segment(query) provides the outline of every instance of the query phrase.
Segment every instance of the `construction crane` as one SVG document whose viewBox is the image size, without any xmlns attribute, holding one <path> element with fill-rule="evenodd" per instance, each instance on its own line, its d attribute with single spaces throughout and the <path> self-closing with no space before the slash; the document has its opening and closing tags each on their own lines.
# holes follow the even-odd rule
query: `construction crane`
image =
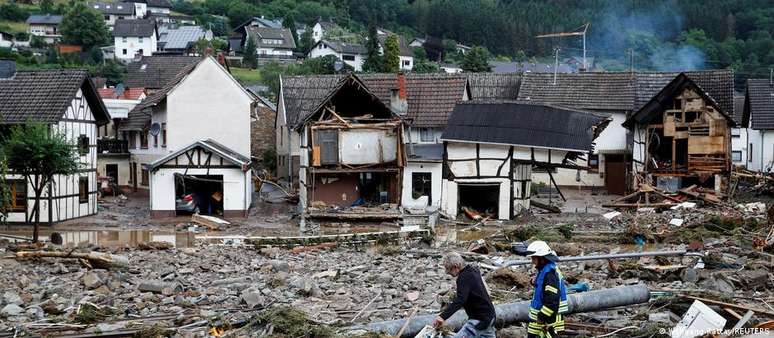
<svg viewBox="0 0 774 338">
<path fill-rule="evenodd" d="M 587 23 L 569 32 L 552 33 L 548 34 L 537 35 L 536 38 L 550 38 L 557 37 L 578 36 L 582 36 L 583 48 L 583 69 L 587 71 L 586 47 L 586 33 L 590 23 Z"/>
</svg>

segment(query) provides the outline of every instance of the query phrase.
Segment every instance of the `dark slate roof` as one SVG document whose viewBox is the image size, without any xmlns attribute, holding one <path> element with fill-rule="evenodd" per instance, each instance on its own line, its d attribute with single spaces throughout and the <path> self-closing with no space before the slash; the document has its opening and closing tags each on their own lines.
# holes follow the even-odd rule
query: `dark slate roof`
<svg viewBox="0 0 774 338">
<path fill-rule="evenodd" d="M 443 127 L 457 102 L 462 100 L 467 88 L 467 80 L 465 76 L 460 74 L 438 74 L 434 73 L 426 74 L 409 73 L 405 75 L 406 79 L 407 98 L 408 108 L 407 117 L 413 120 L 413 125 L 419 127 Z M 328 95 L 330 91 L 337 87 L 338 81 L 344 76 L 340 75 L 314 75 L 312 76 L 303 76 L 283 77 L 282 87 L 288 124 L 295 127 L 300 120 L 298 116 L 307 117 Z M 397 87 L 397 74 L 358 74 L 358 78 L 366 85 L 368 89 L 388 106 L 392 89 Z"/>
<path fill-rule="evenodd" d="M 164 87 L 165 84 L 173 79 L 183 69 L 189 65 L 197 63 L 202 58 L 190 56 L 145 56 L 138 61 L 133 62 L 127 65 L 127 75 L 124 84 L 127 87 L 143 87 L 147 89 L 158 89 Z"/>
<path fill-rule="evenodd" d="M 0 121 L 5 124 L 10 123 L 24 123 L 28 121 L 33 121 L 45 123 L 56 123 L 61 119 L 77 93 L 78 89 L 82 90 L 93 113 L 99 125 L 103 125 L 109 122 L 110 116 L 86 71 L 80 70 L 51 70 L 47 71 L 18 71 L 12 79 L 0 79 Z"/>
<path fill-rule="evenodd" d="M 556 64 L 520 62 L 500 61 L 490 61 L 489 64 L 493 73 L 520 73 L 531 72 L 546 73 L 546 72 L 553 73 Z M 558 71 L 560 73 L 572 73 L 573 69 L 568 65 L 563 63 L 559 64 Z"/>
<path fill-rule="evenodd" d="M 465 142 L 488 143 L 559 149 L 582 152 L 591 150 L 594 137 L 594 127 L 602 124 L 608 119 L 593 114 L 569 109 L 549 106 L 524 104 L 513 102 L 481 102 L 469 101 L 457 105 L 442 136 L 442 140 L 452 140 Z"/>
<path fill-rule="evenodd" d="M 518 95 L 519 101 L 526 103 L 555 105 L 580 109 L 615 111 L 632 111 L 635 96 L 633 78 L 632 74 L 627 72 L 607 73 L 588 72 L 584 73 L 557 74 L 555 85 L 554 83 L 554 73 L 527 73 L 523 75 L 522 82 Z"/>
<path fill-rule="evenodd" d="M 98 2 L 88 3 L 88 6 L 100 12 L 105 14 L 120 15 L 134 15 L 135 11 L 134 3 L 122 2 L 114 3 Z"/>
<path fill-rule="evenodd" d="M 367 52 L 367 48 L 360 44 L 332 41 L 325 40 L 321 40 L 310 49 L 310 50 L 322 43 L 327 46 L 331 49 L 337 52 L 345 54 L 356 54 L 365 55 Z"/>
<path fill-rule="evenodd" d="M 156 29 L 156 23 L 154 20 L 142 19 L 120 19 L 115 21 L 114 29 L 112 33 L 114 37 L 149 37 L 155 33 Z"/>
<path fill-rule="evenodd" d="M 731 70 L 708 70 L 706 71 L 697 71 L 683 72 L 687 77 L 706 92 L 708 96 L 715 100 L 721 110 L 730 116 L 734 116 L 733 87 L 733 74 Z M 638 110 L 663 88 L 678 76 L 681 72 L 640 72 L 635 74 L 636 80 L 636 99 L 634 110 Z"/>
<path fill-rule="evenodd" d="M 415 144 L 411 145 L 412 150 L 413 148 L 413 153 L 409 154 L 409 160 L 421 161 L 438 162 L 442 161 L 443 157 L 443 144 L 438 143 L 436 144 Z"/>
<path fill-rule="evenodd" d="M 200 140 L 167 155 L 149 164 L 147 169 L 152 170 L 162 165 L 179 156 L 189 150 L 197 148 L 201 148 L 216 154 L 221 157 L 229 161 L 233 164 L 240 166 L 250 165 L 251 159 L 240 154 L 220 143 L 211 139 Z"/>
<path fill-rule="evenodd" d="M 492 73 L 463 73 L 468 77 L 472 100 L 517 100 L 522 76 L 523 75 L 515 73 L 502 73 L 498 74 Z"/>
<path fill-rule="evenodd" d="M 168 0 L 146 0 L 145 3 L 146 3 L 148 7 L 167 8 L 172 8 L 172 3 Z"/>
<path fill-rule="evenodd" d="M 314 113 L 314 111 L 337 85 L 342 77 L 341 75 L 317 75 L 313 76 L 296 76 L 282 77 L 282 90 L 285 108 L 285 114 L 287 118 L 287 124 L 292 127 L 297 127 L 308 116 Z"/>
<path fill-rule="evenodd" d="M 36 24 L 53 25 L 57 25 L 61 23 L 63 16 L 57 15 L 46 14 L 44 15 L 30 15 L 26 20 L 26 24 Z"/>
<path fill-rule="evenodd" d="M 695 81 L 698 77 L 689 75 L 685 73 L 680 73 L 666 84 L 654 95 L 634 113 L 622 124 L 627 128 L 631 127 L 636 123 L 644 124 L 650 123 L 655 119 L 659 119 L 665 109 L 669 108 L 669 103 L 675 97 L 682 93 L 685 88 L 695 88 L 700 96 L 708 103 L 718 110 L 720 114 L 724 116 L 731 125 L 735 124 L 732 118 L 733 114 L 733 87 L 730 88 L 731 92 L 731 106 L 730 111 L 720 106 L 719 102 L 715 99 L 700 85 Z M 710 86 L 718 86 L 715 82 L 704 82 Z"/>
<path fill-rule="evenodd" d="M 247 27 L 250 33 L 249 36 L 254 39 L 257 47 L 270 48 L 275 48 L 294 49 L 296 46 L 292 33 L 288 28 L 273 28 L 254 26 Z M 263 39 L 277 39 L 282 40 L 282 44 L 266 44 L 261 41 Z"/>
<path fill-rule="evenodd" d="M 756 129 L 774 129 L 774 86 L 769 79 L 747 79 L 747 92 L 746 97 L 747 103 L 744 105 L 750 110 L 745 112 L 751 120 L 751 128 Z"/>
<path fill-rule="evenodd" d="M 736 95 L 735 93 L 734 98 L 734 115 L 732 116 L 734 121 L 737 125 L 738 126 L 742 126 L 743 124 L 743 117 L 745 100 L 745 96 L 743 95 Z"/>
</svg>

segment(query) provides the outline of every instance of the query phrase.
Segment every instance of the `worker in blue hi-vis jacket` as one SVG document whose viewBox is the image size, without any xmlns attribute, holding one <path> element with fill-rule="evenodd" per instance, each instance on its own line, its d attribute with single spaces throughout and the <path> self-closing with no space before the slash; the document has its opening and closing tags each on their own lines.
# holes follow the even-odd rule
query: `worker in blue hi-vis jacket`
<svg viewBox="0 0 774 338">
<path fill-rule="evenodd" d="M 547 338 L 558 337 L 558 333 L 564 330 L 563 314 L 568 313 L 568 306 L 565 287 L 563 278 L 556 264 L 558 257 L 545 241 L 534 241 L 527 248 L 527 252 L 537 270 L 537 275 L 533 278 L 532 283 L 535 288 L 529 311 L 528 338 Z"/>
</svg>

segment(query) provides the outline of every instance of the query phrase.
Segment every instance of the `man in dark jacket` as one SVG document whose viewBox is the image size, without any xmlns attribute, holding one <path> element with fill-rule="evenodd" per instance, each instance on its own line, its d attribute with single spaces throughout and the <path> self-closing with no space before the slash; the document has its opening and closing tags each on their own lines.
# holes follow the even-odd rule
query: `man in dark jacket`
<svg viewBox="0 0 774 338">
<path fill-rule="evenodd" d="M 495 338 L 494 324 L 495 320 L 495 310 L 485 286 L 478 268 L 472 265 L 466 265 L 462 257 L 457 253 L 449 253 L 443 259 L 443 265 L 447 273 L 456 277 L 456 297 L 434 321 L 434 326 L 439 327 L 459 309 L 464 308 L 469 318 L 460 331 L 456 333 L 455 338 Z"/>
</svg>

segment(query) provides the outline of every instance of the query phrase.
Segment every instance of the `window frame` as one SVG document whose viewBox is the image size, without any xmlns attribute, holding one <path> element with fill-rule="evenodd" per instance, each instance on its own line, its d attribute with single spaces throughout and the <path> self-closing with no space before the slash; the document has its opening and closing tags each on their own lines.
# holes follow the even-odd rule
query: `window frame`
<svg viewBox="0 0 774 338">
<path fill-rule="evenodd" d="M 90 140 L 88 136 L 84 134 L 80 134 L 78 138 L 78 152 L 80 156 L 84 156 L 88 154 L 89 154 L 90 142 Z"/>
<path fill-rule="evenodd" d="M 423 196 L 428 196 L 428 203 L 432 205 L 432 172 L 412 172 L 411 177 L 411 193 L 413 199 L 417 199 Z M 419 195 L 418 192 L 417 186 L 416 184 L 418 179 L 423 179 L 423 183 L 420 190 Z M 427 177 L 427 180 L 425 182 L 423 177 Z"/>
<path fill-rule="evenodd" d="M 731 152 L 731 156 L 732 162 L 742 162 L 743 160 L 743 154 L 741 150 L 734 150 Z M 738 159 L 737 157 L 738 155 Z"/>
<path fill-rule="evenodd" d="M 27 183 L 26 179 L 6 179 L 6 186 L 10 189 L 9 196 L 10 208 L 9 212 L 27 212 Z M 23 187 L 23 196 L 20 196 L 21 192 L 19 188 L 20 186 Z M 23 203 L 18 203 L 19 201 L 23 201 Z"/>
<path fill-rule="evenodd" d="M 435 142 L 435 137 L 432 129 L 430 128 L 419 128 L 419 139 L 420 143 L 431 143 Z"/>
<path fill-rule="evenodd" d="M 588 172 L 599 172 L 600 158 L 599 154 L 588 153 L 588 157 L 587 162 L 587 167 L 589 168 Z"/>
<path fill-rule="evenodd" d="M 88 176 L 79 176 L 78 184 L 79 190 L 78 196 L 79 202 L 79 204 L 84 204 L 89 202 L 89 183 Z"/>
</svg>

